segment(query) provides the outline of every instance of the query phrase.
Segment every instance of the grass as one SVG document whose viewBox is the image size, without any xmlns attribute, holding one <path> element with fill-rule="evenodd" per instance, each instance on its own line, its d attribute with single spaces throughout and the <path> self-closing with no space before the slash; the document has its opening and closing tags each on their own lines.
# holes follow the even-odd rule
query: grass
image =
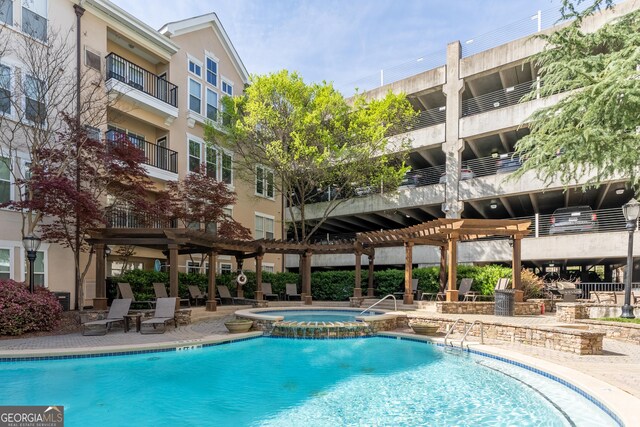
<svg viewBox="0 0 640 427">
<path fill-rule="evenodd" d="M 640 324 L 640 318 L 629 319 L 625 318 L 621 318 L 617 317 L 618 318 L 599 318 L 596 320 L 605 321 L 618 322 L 627 323 L 631 323 Z"/>
</svg>

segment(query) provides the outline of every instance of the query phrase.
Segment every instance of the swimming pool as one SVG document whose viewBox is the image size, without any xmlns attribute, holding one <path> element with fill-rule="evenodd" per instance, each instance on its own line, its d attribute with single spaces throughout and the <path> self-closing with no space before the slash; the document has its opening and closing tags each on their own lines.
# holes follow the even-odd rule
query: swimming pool
<svg viewBox="0 0 640 427">
<path fill-rule="evenodd" d="M 293 340 L 262 337 L 229 344 L 178 352 L 174 351 L 112 357 L 0 363 L 0 405 L 64 405 L 67 426 L 86 425 L 152 425 L 156 426 L 197 425 L 235 426 L 438 425 L 499 426 L 612 426 L 617 425 L 608 415 L 583 397 L 557 382 L 521 368 L 492 359 L 412 341 L 380 337 L 344 340 Z"/>
<path fill-rule="evenodd" d="M 306 310 L 276 310 L 260 311 L 259 314 L 269 316 L 282 316 L 285 321 L 311 322 L 315 321 L 320 322 L 355 322 L 357 317 L 364 317 L 382 314 L 382 312 L 368 311 L 362 315 L 360 310 L 334 310 L 330 309 L 314 310 Z"/>
</svg>

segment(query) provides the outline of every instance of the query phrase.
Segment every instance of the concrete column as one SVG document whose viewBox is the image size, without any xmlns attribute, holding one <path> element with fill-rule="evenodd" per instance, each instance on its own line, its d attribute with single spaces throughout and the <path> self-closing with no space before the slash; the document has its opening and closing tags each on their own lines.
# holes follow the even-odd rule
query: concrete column
<svg viewBox="0 0 640 427">
<path fill-rule="evenodd" d="M 448 266 L 448 288 L 446 292 L 446 300 L 449 302 L 458 302 L 457 277 L 457 238 L 451 238 L 448 243 L 448 251 L 447 249 L 448 258 L 447 262 Z"/>
<path fill-rule="evenodd" d="M 105 244 L 96 244 L 94 247 L 96 259 L 96 282 L 95 297 L 93 301 L 93 308 L 97 310 L 106 310 L 107 308 L 106 288 L 105 249 Z"/>
<path fill-rule="evenodd" d="M 355 279 L 353 296 L 357 298 L 362 297 L 361 280 L 361 257 L 362 255 L 360 251 L 355 251 Z"/>
<path fill-rule="evenodd" d="M 169 276 L 170 286 L 170 297 L 176 297 L 176 308 L 179 308 L 180 301 L 178 297 L 178 245 L 171 244 L 168 245 L 169 253 L 169 258 L 170 272 Z"/>
<path fill-rule="evenodd" d="M 256 266 L 256 285 L 255 300 L 263 300 L 262 281 L 262 264 L 263 256 L 258 254 L 255 258 Z"/>
<path fill-rule="evenodd" d="M 311 282 L 311 262 L 312 252 L 305 252 L 303 256 L 304 256 L 304 270 L 302 282 L 302 288 L 304 295 L 304 305 L 312 305 Z"/>
<path fill-rule="evenodd" d="M 209 253 L 209 261 L 208 284 L 208 299 L 206 303 L 206 311 L 216 311 L 217 309 L 216 294 L 217 290 L 216 285 L 216 276 L 217 256 L 216 252 L 213 251 Z"/>
<path fill-rule="evenodd" d="M 413 298 L 414 300 L 412 285 L 412 251 L 414 244 L 413 242 L 405 242 L 405 281 L 405 288 L 403 302 L 405 304 L 413 304 Z"/>
<path fill-rule="evenodd" d="M 459 120 L 461 112 L 461 95 L 464 89 L 464 82 L 459 76 L 461 49 L 461 44 L 457 41 L 447 45 L 446 83 L 443 87 L 443 91 L 446 98 L 446 137 L 445 142 L 442 146 L 446 159 L 446 176 L 447 180 L 445 192 L 445 201 L 441 207 L 447 218 L 459 218 L 463 208 L 463 203 L 459 201 L 458 183 L 460 179 L 461 157 L 465 142 L 459 138 Z"/>
<path fill-rule="evenodd" d="M 367 297 L 374 297 L 374 256 L 370 254 L 369 258 L 368 273 L 368 282 Z"/>
</svg>

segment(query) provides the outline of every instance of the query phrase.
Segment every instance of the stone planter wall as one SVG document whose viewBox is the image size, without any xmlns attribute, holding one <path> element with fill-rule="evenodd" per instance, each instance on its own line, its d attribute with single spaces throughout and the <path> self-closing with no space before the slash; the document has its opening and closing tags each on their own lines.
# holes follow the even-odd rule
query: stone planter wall
<svg viewBox="0 0 640 427">
<path fill-rule="evenodd" d="M 621 306 L 598 303 L 558 303 L 557 305 L 556 318 L 562 322 L 573 322 L 577 319 L 594 319 L 608 317 L 619 317 L 621 314 Z M 634 313 L 636 317 L 640 317 L 640 306 L 634 306 Z"/>
<path fill-rule="evenodd" d="M 397 329 L 398 325 L 397 318 L 390 318 L 392 319 L 370 320 L 366 320 L 366 322 L 370 327 L 373 332 L 385 331 L 389 331 Z"/>
<path fill-rule="evenodd" d="M 578 320 L 577 323 L 587 325 L 591 331 L 604 333 L 607 338 L 630 342 L 637 344 L 640 340 L 640 324 L 616 322 L 606 322 L 594 320 Z"/>
<path fill-rule="evenodd" d="M 495 302 L 452 302 L 436 301 L 436 310 L 438 313 L 449 314 L 469 314 L 494 315 L 495 307 Z M 514 315 L 518 316 L 529 315 L 538 315 L 541 313 L 540 300 L 517 303 L 514 303 Z"/>
</svg>

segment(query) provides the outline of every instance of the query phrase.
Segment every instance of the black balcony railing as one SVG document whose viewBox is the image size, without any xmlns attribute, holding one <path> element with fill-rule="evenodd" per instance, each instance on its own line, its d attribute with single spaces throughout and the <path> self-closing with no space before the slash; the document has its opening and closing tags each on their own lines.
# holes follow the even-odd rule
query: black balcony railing
<svg viewBox="0 0 640 427">
<path fill-rule="evenodd" d="M 127 140 L 144 152 L 145 158 L 145 164 L 164 170 L 176 173 L 178 172 L 177 161 L 178 153 L 165 147 L 152 143 L 140 138 L 136 137 L 114 130 L 106 131 L 106 139 L 111 143 L 116 143 Z"/>
<path fill-rule="evenodd" d="M 146 213 L 135 212 L 128 208 L 120 207 L 112 207 L 108 209 L 107 216 L 107 226 L 111 228 L 177 228 L 177 221 L 162 218 Z"/>
<path fill-rule="evenodd" d="M 106 80 L 115 79 L 124 83 L 131 87 L 141 91 L 162 101 L 174 107 L 178 107 L 178 87 L 174 84 L 111 52 L 106 58 Z"/>
</svg>

